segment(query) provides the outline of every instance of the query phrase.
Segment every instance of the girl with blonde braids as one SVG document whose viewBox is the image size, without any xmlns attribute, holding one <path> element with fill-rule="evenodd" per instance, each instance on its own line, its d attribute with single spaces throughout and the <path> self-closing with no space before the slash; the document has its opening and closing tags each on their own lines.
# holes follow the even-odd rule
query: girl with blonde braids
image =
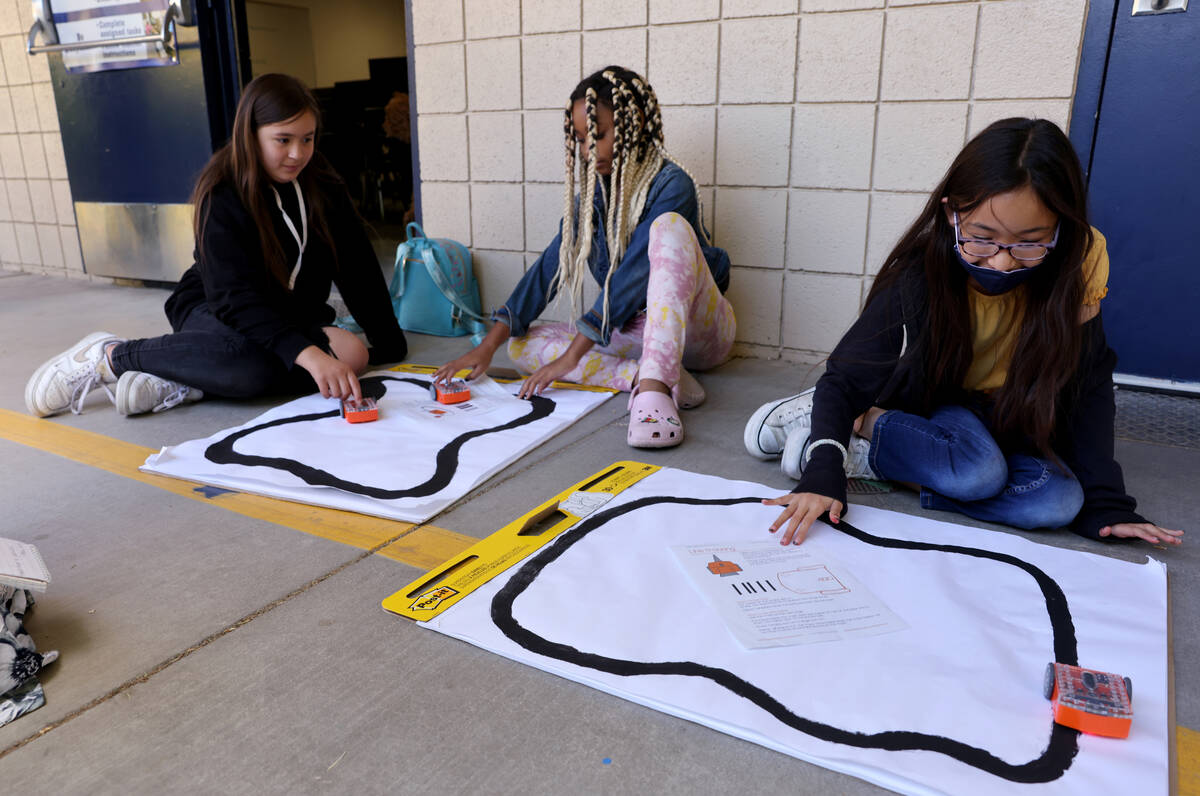
<svg viewBox="0 0 1200 796">
<path fill-rule="evenodd" d="M 436 371 L 435 380 L 443 381 L 461 369 L 470 369 L 470 379 L 483 373 L 504 341 L 513 360 L 531 373 L 520 389 L 521 398 L 539 394 L 558 379 L 631 391 L 627 442 L 634 447 L 670 447 L 682 442 L 684 433 L 677 409 L 697 407 L 706 398 L 702 387 L 682 368 L 709 369 L 725 361 L 733 344 L 736 323 L 732 308 L 723 295 L 729 281 L 729 258 L 723 250 L 711 246 L 700 218 L 698 190 L 686 169 L 671 158 L 664 147 L 662 117 L 655 92 L 643 78 L 628 69 L 612 65 L 585 78 L 572 93 L 564 115 L 566 170 L 563 219 L 559 233 L 493 316 L 495 322 L 482 344 Z M 569 300 L 577 318 L 573 325 L 558 323 L 532 325 L 555 296 Z M 591 309 L 581 311 L 584 277 L 588 272 L 602 288 Z"/>
</svg>

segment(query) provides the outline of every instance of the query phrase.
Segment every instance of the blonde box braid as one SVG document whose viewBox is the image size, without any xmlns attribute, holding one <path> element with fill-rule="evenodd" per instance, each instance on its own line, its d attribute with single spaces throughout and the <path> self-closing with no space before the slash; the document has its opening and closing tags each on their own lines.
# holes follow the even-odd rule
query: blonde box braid
<svg viewBox="0 0 1200 796">
<path fill-rule="evenodd" d="M 564 128 L 566 137 L 567 158 L 561 245 L 559 253 L 559 266 L 551 283 L 551 291 L 558 291 L 560 298 L 568 295 L 572 309 L 578 313 L 582 306 L 582 292 L 593 235 L 593 214 L 591 210 L 594 202 L 596 167 L 594 152 L 597 137 L 596 106 L 597 98 L 594 89 L 588 88 L 584 97 L 587 123 L 586 138 L 583 145 L 586 157 L 578 163 L 580 191 L 578 205 L 574 202 L 575 162 L 576 142 L 572 115 L 573 101 L 569 102 L 565 112 Z M 586 207 L 587 211 L 580 216 L 577 207 Z"/>
<path fill-rule="evenodd" d="M 568 102 L 564 115 L 566 162 L 562 240 L 559 253 L 559 266 L 550 288 L 570 297 L 571 308 L 578 314 L 582 311 L 582 293 L 594 236 L 593 208 L 596 186 L 597 93 L 594 84 L 600 80 L 610 89 L 613 115 L 613 147 L 612 168 L 609 181 L 611 194 L 607 199 L 606 237 L 610 264 L 604 280 L 602 329 L 607 328 L 609 321 L 609 285 L 633 234 L 630 219 L 640 219 L 651 185 L 666 160 L 674 162 L 698 185 L 695 178 L 688 169 L 668 154 L 664 146 L 661 110 L 652 87 L 630 70 L 611 66 L 583 80 Z M 584 160 L 577 164 L 573 109 L 579 98 L 584 101 L 587 129 L 583 144 Z M 574 201 L 576 178 L 581 188 L 578 204 Z M 702 242 L 707 243 L 707 235 L 701 222 Z M 697 205 L 699 209 L 702 200 L 697 186 Z"/>
</svg>

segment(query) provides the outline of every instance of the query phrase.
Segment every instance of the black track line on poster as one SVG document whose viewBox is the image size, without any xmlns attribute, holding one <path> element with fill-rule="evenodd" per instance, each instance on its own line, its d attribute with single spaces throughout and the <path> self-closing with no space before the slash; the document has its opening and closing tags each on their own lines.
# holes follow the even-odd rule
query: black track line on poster
<svg viewBox="0 0 1200 796">
<path fill-rule="evenodd" d="M 467 432 L 453 439 L 438 451 L 434 473 L 427 481 L 407 489 L 388 489 L 364 485 L 339 478 L 325 471 L 288 458 L 251 455 L 237 452 L 234 447 L 238 441 L 252 434 L 269 428 L 339 416 L 341 409 L 282 418 L 237 431 L 209 446 L 205 451 L 204 456 L 213 463 L 268 467 L 289 472 L 309 484 L 336 488 L 344 491 L 384 500 L 427 496 L 437 493 L 448 485 L 457 471 L 460 451 L 464 444 L 474 438 L 526 425 L 548 416 L 555 410 L 554 400 L 539 396 L 529 398 L 530 410 L 527 414 L 499 426 Z M 360 379 L 363 397 L 381 399 L 387 392 L 385 381 L 404 382 L 428 391 L 432 380 L 402 377 L 373 376 Z"/>
<path fill-rule="evenodd" d="M 723 669 L 686 661 L 645 662 L 617 659 L 587 652 L 542 637 L 520 625 L 513 616 L 513 602 L 547 566 L 590 533 L 621 516 L 645 507 L 665 503 L 718 506 L 762 502 L 762 497 L 708 499 L 653 495 L 597 512 L 563 534 L 557 542 L 528 559 L 492 599 L 491 618 L 503 634 L 521 647 L 540 655 L 619 676 L 648 675 L 675 675 L 707 678 L 761 708 L 787 726 L 821 740 L 859 748 L 892 751 L 923 750 L 938 753 L 1001 778 L 1018 783 L 1043 783 L 1059 779 L 1071 765 L 1078 751 L 1078 731 L 1051 722 L 1048 745 L 1039 757 L 1021 764 L 1010 763 L 985 750 L 944 736 L 912 731 L 853 732 L 799 716 L 762 689 Z M 870 545 L 887 548 L 950 553 L 986 559 L 1016 567 L 1032 577 L 1042 593 L 1053 635 L 1054 660 L 1077 666 L 1078 652 L 1074 625 L 1065 594 L 1052 578 L 1035 566 L 1010 555 L 963 546 L 919 542 L 876 536 L 858 529 L 843 519 L 834 529 Z"/>
</svg>

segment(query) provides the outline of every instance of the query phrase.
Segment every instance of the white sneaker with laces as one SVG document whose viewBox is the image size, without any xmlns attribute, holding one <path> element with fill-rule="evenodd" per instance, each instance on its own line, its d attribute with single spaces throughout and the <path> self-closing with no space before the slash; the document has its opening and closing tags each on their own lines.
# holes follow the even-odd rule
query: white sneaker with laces
<svg viewBox="0 0 1200 796">
<path fill-rule="evenodd" d="M 781 468 L 785 475 L 795 480 L 799 480 L 807 464 L 807 452 L 810 434 L 810 428 L 797 428 L 787 439 L 781 458 Z M 875 480 L 880 480 L 878 475 L 872 470 L 869 464 L 870 441 L 857 435 L 852 435 L 848 444 L 845 471 L 848 478 Z"/>
<path fill-rule="evenodd" d="M 204 396 L 200 390 L 144 372 L 127 371 L 118 379 L 114 403 L 119 413 L 126 416 L 150 412 L 161 412 L 184 403 L 199 401 Z"/>
<path fill-rule="evenodd" d="M 43 363 L 30 378 L 25 389 L 25 401 L 28 411 L 35 416 L 43 417 L 55 414 L 70 408 L 73 413 L 80 414 L 86 396 L 97 387 L 102 387 L 111 401 L 114 396 L 108 385 L 117 381 L 106 361 L 105 348 L 110 344 L 124 341 L 108 332 L 95 332 L 88 335 L 66 351 Z"/>
<path fill-rule="evenodd" d="M 797 428 L 806 428 L 810 425 L 815 387 L 793 396 L 769 402 L 759 407 L 751 417 L 745 428 L 743 441 L 747 452 L 757 458 L 765 460 L 781 455 L 790 433 Z"/>
</svg>

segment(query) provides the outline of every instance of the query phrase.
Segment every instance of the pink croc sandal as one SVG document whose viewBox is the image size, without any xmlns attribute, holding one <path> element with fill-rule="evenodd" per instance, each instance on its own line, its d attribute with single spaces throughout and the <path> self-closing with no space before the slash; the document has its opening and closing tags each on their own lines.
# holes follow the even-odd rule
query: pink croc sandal
<svg viewBox="0 0 1200 796">
<path fill-rule="evenodd" d="M 640 392 L 636 386 L 631 395 L 629 407 L 630 415 L 627 437 L 627 442 L 631 447 L 644 448 L 656 448 L 676 446 L 683 441 L 684 433 L 674 400 L 669 395 L 654 391 Z"/>
</svg>

